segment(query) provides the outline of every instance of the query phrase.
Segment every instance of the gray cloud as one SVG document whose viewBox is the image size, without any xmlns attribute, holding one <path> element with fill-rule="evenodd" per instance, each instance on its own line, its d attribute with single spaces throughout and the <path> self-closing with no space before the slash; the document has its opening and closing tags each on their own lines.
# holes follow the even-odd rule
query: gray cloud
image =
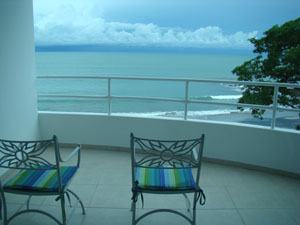
<svg viewBox="0 0 300 225">
<path fill-rule="evenodd" d="M 35 33 L 35 39 L 36 45 L 121 45 L 132 46 L 181 47 L 204 48 L 221 48 L 244 49 L 251 49 L 252 45 L 249 43 L 248 39 L 257 35 L 258 31 L 248 32 L 234 32 L 230 34 L 226 34 L 219 26 L 207 26 L 194 29 L 175 27 L 165 27 L 152 23 L 141 23 L 121 22 L 107 21 L 104 17 L 105 13 L 109 9 L 113 7 L 111 1 L 103 0 L 91 0 L 87 1 L 77 0 L 44 0 L 42 1 L 34 1 Z M 138 0 L 135 5 L 139 2 Z"/>
<path fill-rule="evenodd" d="M 257 32 L 255 31 L 250 33 L 238 32 L 225 35 L 220 27 L 214 26 L 203 27 L 195 30 L 183 30 L 176 28 L 170 28 L 160 27 L 154 24 L 147 24 L 137 23 L 133 24 L 129 23 L 113 22 L 108 22 L 103 19 L 90 17 L 82 18 L 78 21 L 70 20 L 59 21 L 55 20 L 51 20 L 51 17 L 40 17 L 35 24 L 35 39 L 37 45 L 58 45 L 107 44 L 115 44 L 141 46 L 185 47 L 206 48 L 223 48 L 246 49 L 252 48 L 248 40 L 248 39 L 256 36 Z"/>
<path fill-rule="evenodd" d="M 251 49 L 253 48 L 247 39 L 260 35 L 275 24 L 281 24 L 289 20 L 299 17 L 300 0 L 294 0 L 254 0 L 250 1 L 230 0 L 226 1 L 220 0 L 201 1 L 197 0 L 128 0 L 124 1 L 114 0 L 33 0 L 34 6 L 35 32 L 36 45 L 119 45 L 181 47 Z"/>
</svg>

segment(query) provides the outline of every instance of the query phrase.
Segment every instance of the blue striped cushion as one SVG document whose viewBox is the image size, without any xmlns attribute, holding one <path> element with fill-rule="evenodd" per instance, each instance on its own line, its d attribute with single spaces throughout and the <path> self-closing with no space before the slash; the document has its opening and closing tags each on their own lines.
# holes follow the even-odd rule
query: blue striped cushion
<svg viewBox="0 0 300 225">
<path fill-rule="evenodd" d="M 139 166 L 136 170 L 136 181 L 138 182 L 138 186 L 142 188 L 162 188 L 171 189 L 192 188 L 196 185 L 195 184 L 191 169 L 189 168 L 172 169 L 152 168 L 139 168 Z"/>
<path fill-rule="evenodd" d="M 12 190 L 33 191 L 58 191 L 59 189 L 58 178 L 56 169 L 52 170 L 23 170 L 7 182 L 3 187 L 7 190 Z M 61 172 L 62 185 L 65 186 L 73 176 L 79 167 L 69 166 L 63 166 L 59 168 Z"/>
</svg>

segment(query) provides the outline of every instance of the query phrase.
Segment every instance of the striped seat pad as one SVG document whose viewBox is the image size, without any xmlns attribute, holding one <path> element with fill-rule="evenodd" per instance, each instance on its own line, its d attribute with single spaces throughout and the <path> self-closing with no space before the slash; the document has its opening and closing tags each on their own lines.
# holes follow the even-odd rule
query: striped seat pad
<svg viewBox="0 0 300 225">
<path fill-rule="evenodd" d="M 32 170 L 23 170 L 8 181 L 3 187 L 7 190 L 12 190 L 33 191 L 50 191 L 50 192 L 59 190 L 58 178 L 56 169 L 48 170 Z M 61 178 L 63 187 L 68 183 L 75 173 L 79 167 L 71 166 L 60 166 Z"/>
<path fill-rule="evenodd" d="M 189 168 L 172 169 L 152 168 L 142 168 L 138 167 L 137 169 L 136 167 L 136 180 L 138 184 L 138 187 L 145 188 L 162 188 L 171 189 L 178 188 L 176 189 L 185 188 L 192 188 L 196 185 L 195 184 L 191 169 Z"/>
</svg>

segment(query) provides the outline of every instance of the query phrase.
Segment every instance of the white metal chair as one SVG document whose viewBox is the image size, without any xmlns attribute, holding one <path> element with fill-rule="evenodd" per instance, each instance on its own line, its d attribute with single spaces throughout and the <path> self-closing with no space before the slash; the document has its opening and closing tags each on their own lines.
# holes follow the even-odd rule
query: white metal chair
<svg viewBox="0 0 300 225">
<path fill-rule="evenodd" d="M 173 141 L 157 140 L 136 137 L 131 132 L 131 145 L 132 179 L 132 204 L 131 208 L 132 212 L 132 224 L 135 225 L 142 219 L 154 213 L 163 212 L 170 212 L 181 216 L 185 219 L 192 225 L 196 225 L 196 209 L 198 200 L 201 206 L 205 204 L 205 195 L 199 185 L 200 173 L 204 139 L 204 133 L 200 138 L 188 140 L 177 140 Z M 143 214 L 138 217 L 136 212 L 137 208 L 136 204 L 140 195 L 143 203 L 143 193 L 151 194 L 183 194 L 187 203 L 188 213 L 183 213 L 173 209 L 154 209 Z M 193 201 L 191 206 L 188 194 L 193 194 Z"/>
<path fill-rule="evenodd" d="M 56 136 L 53 136 L 53 138 L 49 140 L 35 141 L 22 141 L 0 140 L 0 167 L 8 169 L 7 173 L 11 173 L 13 169 L 16 173 L 3 183 L 0 182 L 1 202 L 1 211 L 3 210 L 3 214 L 1 213 L 1 219 L 3 219 L 3 224 L 6 225 L 10 223 L 15 217 L 25 213 L 37 213 L 45 215 L 51 218 L 59 225 L 65 225 L 67 219 L 65 207 L 65 195 L 70 201 L 70 194 L 80 203 L 82 210 L 82 214 L 85 214 L 85 209 L 83 203 L 77 195 L 68 188 L 68 185 L 78 169 L 80 164 L 80 154 L 81 146 L 79 145 L 73 150 L 65 160 L 63 160 L 59 151 L 58 141 Z M 61 220 L 60 220 L 51 214 L 41 209 L 30 208 L 30 200 L 32 196 L 51 196 L 55 196 L 57 201 L 59 200 L 61 204 Z M 9 193 L 28 196 L 26 203 L 26 208 L 13 214 L 8 218 L 7 206 L 5 193 Z M 77 153 L 77 163 L 73 166 L 64 166 L 60 164 L 65 163 L 75 155 Z"/>
</svg>

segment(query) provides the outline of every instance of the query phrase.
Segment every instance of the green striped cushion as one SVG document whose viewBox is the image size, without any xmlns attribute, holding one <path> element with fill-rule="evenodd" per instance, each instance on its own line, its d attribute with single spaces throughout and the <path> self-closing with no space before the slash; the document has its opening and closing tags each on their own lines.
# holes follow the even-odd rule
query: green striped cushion
<svg viewBox="0 0 300 225">
<path fill-rule="evenodd" d="M 189 168 L 172 169 L 160 168 L 137 168 L 136 171 L 136 181 L 138 182 L 138 186 L 142 188 L 165 188 L 169 189 L 178 188 L 191 188 L 195 186 L 195 184 L 191 169 Z"/>
<path fill-rule="evenodd" d="M 52 170 L 23 170 L 7 182 L 3 187 L 7 190 L 12 190 L 33 191 L 58 191 L 59 189 L 58 178 L 56 169 Z M 65 186 L 69 181 L 75 173 L 79 167 L 69 166 L 63 166 L 59 168 L 61 172 L 62 185 Z"/>
</svg>

